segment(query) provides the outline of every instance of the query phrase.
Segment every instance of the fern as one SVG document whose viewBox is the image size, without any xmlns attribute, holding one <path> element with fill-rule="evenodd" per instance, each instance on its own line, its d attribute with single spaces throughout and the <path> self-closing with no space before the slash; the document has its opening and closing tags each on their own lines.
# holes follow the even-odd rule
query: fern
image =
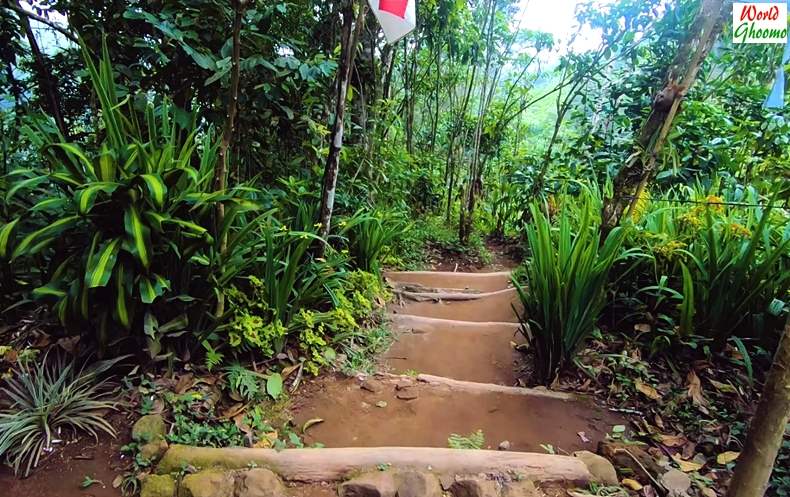
<svg viewBox="0 0 790 497">
<path fill-rule="evenodd" d="M 482 430 L 478 429 L 477 431 L 467 436 L 464 436 L 452 433 L 448 439 L 448 446 L 453 449 L 473 449 L 477 450 L 482 449 L 485 443 L 485 437 Z"/>
<path fill-rule="evenodd" d="M 205 365 L 209 372 L 211 372 L 213 368 L 219 365 L 222 361 L 224 357 L 222 353 L 214 349 L 208 341 L 205 340 L 201 343 L 206 351 L 205 361 Z"/>
<path fill-rule="evenodd" d="M 250 401 L 257 399 L 260 395 L 261 391 L 261 383 L 262 375 L 246 368 L 236 362 L 225 368 L 227 375 L 227 380 L 232 390 L 245 400 Z"/>
</svg>

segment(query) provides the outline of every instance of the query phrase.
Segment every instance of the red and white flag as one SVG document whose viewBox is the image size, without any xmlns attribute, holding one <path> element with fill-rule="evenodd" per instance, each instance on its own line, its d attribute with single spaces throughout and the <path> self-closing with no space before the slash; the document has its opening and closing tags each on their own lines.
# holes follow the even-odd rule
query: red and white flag
<svg viewBox="0 0 790 497">
<path fill-rule="evenodd" d="M 369 5 L 382 28 L 389 44 L 394 43 L 406 35 L 414 29 L 416 25 L 415 0 L 368 0 Z"/>
</svg>

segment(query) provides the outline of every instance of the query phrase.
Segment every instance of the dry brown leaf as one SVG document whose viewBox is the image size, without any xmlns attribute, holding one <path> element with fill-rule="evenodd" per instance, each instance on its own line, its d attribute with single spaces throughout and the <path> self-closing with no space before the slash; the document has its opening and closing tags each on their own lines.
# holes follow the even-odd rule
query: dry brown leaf
<svg viewBox="0 0 790 497">
<path fill-rule="evenodd" d="M 176 394 L 182 394 L 192 387 L 193 383 L 193 376 L 190 372 L 189 374 L 185 374 L 180 376 L 174 390 Z"/>
<path fill-rule="evenodd" d="M 660 442 L 664 445 L 668 447 L 681 447 L 685 445 L 688 441 L 683 435 L 670 435 L 660 434 Z"/>
<path fill-rule="evenodd" d="M 740 456 L 740 452 L 732 451 L 728 451 L 718 454 L 716 459 L 717 463 L 721 465 L 725 465 L 736 460 Z"/>
<path fill-rule="evenodd" d="M 679 454 L 675 454 L 671 457 L 679 466 L 680 470 L 687 473 L 697 471 L 702 468 L 704 464 L 696 462 L 692 460 L 683 460 Z"/>
<path fill-rule="evenodd" d="M 647 397 L 652 400 L 657 400 L 661 399 L 661 396 L 655 388 L 642 382 L 641 380 L 635 380 L 635 388 Z"/>
<path fill-rule="evenodd" d="M 706 487 L 701 489 L 701 493 L 703 497 L 717 497 L 717 493 L 712 489 L 708 487 Z"/>
<path fill-rule="evenodd" d="M 704 407 L 708 405 L 708 401 L 704 396 L 700 380 L 695 371 L 694 370 L 690 370 L 687 376 L 688 392 L 688 396 L 691 398 L 694 405 Z"/>
<path fill-rule="evenodd" d="M 634 330 L 640 332 L 645 333 L 649 333 L 652 329 L 651 325 L 646 323 L 642 323 L 638 324 L 634 324 Z"/>
<path fill-rule="evenodd" d="M 236 403 L 222 411 L 220 419 L 230 419 L 235 417 L 243 411 L 245 410 L 245 403 Z"/>
<path fill-rule="evenodd" d="M 639 482 L 633 479 L 626 478 L 621 481 L 621 484 L 626 487 L 632 490 L 636 491 L 640 491 L 643 487 Z"/>
</svg>

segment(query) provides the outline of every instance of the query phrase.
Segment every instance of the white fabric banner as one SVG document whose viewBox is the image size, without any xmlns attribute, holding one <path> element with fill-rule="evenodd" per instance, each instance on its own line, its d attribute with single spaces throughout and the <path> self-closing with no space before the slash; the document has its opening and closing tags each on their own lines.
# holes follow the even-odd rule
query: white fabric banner
<svg viewBox="0 0 790 497">
<path fill-rule="evenodd" d="M 369 5 L 382 28 L 388 43 L 394 43 L 412 31 L 416 26 L 415 0 L 368 0 Z"/>
</svg>

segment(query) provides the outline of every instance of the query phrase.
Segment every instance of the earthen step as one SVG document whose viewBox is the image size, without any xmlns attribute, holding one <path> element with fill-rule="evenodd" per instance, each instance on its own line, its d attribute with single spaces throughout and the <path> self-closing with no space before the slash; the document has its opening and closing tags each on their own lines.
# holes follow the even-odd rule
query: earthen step
<svg viewBox="0 0 790 497">
<path fill-rule="evenodd" d="M 468 435 L 482 429 L 488 447 L 495 448 L 506 439 L 514 451 L 543 451 L 542 444 L 549 444 L 568 452 L 587 449 L 594 450 L 598 441 L 603 440 L 614 425 L 623 423 L 620 418 L 585 401 L 563 400 L 551 396 L 570 396 L 561 393 L 466 382 L 422 375 L 417 378 L 370 379 L 338 378 L 321 379 L 293 405 L 292 412 L 299 427 L 310 419 L 321 418 L 323 422 L 311 427 L 305 436 L 305 443 L 319 442 L 329 447 L 366 447 L 389 446 L 446 447 L 451 434 Z M 585 443 L 578 432 L 584 432 Z"/>
<path fill-rule="evenodd" d="M 398 332 L 396 341 L 383 356 L 386 369 L 396 373 L 417 372 L 476 382 L 487 382 L 502 385 L 514 385 L 517 380 L 516 368 L 522 354 L 515 349 L 514 345 L 524 344 L 526 339 L 520 334 L 518 323 L 474 322 L 447 320 L 395 314 L 391 318 L 392 327 Z M 437 353 L 452 360 L 437 359 Z"/>
<path fill-rule="evenodd" d="M 477 294 L 472 299 L 456 300 L 427 300 L 415 301 L 407 299 L 398 299 L 389 305 L 390 312 L 394 314 L 403 314 L 433 318 L 474 322 L 518 322 L 518 316 L 516 312 L 521 313 L 523 308 L 515 288 Z"/>
<path fill-rule="evenodd" d="M 505 289 L 511 286 L 510 282 L 511 272 L 481 273 L 434 272 L 427 271 L 420 271 L 416 272 L 384 272 L 385 279 L 393 283 L 400 283 L 415 284 L 431 288 L 458 289 L 477 290 L 481 292 L 491 292 Z"/>
</svg>

